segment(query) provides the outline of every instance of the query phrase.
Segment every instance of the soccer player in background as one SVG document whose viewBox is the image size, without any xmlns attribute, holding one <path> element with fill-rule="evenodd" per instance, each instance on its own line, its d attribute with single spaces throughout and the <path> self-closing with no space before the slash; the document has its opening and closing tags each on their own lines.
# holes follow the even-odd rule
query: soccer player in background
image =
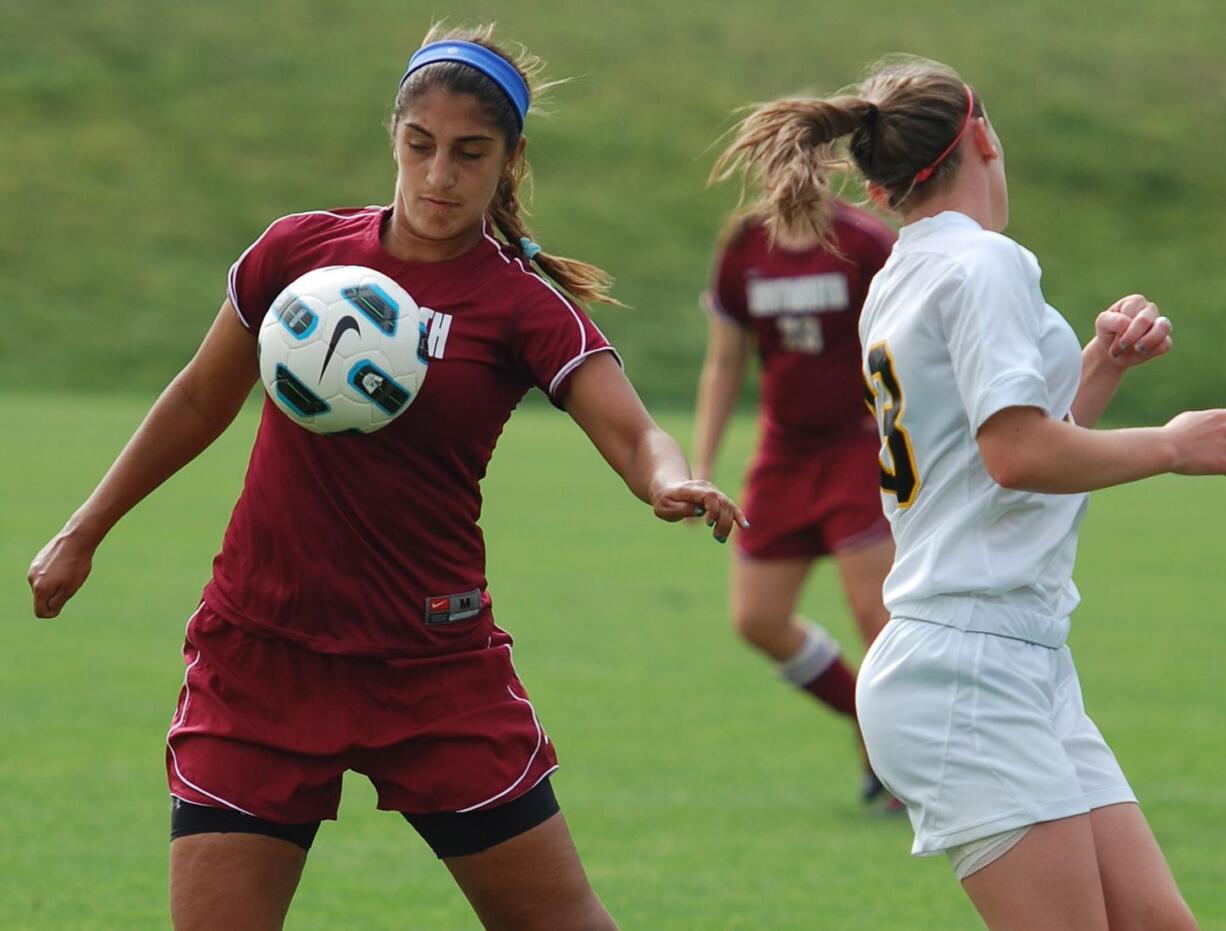
<svg viewBox="0 0 1226 931">
<path fill-rule="evenodd" d="M 556 755 L 511 664 L 511 637 L 495 625 L 486 588 L 479 484 L 501 430 L 520 399 L 535 385 L 574 419 L 635 494 L 669 522 L 705 512 L 721 542 L 744 516 L 707 481 L 693 480 L 679 445 L 652 422 L 602 334 L 573 300 L 609 300 L 607 276 L 596 267 L 540 250 L 519 215 L 518 190 L 527 169 L 523 123 L 540 62 L 524 53 L 515 60 L 492 43 L 490 28 L 442 33 L 436 26 L 412 58 L 399 86 L 389 126 L 398 173 L 390 206 L 313 211 L 276 219 L 231 267 L 226 300 L 196 355 L 167 388 L 93 494 L 35 559 L 29 573 L 37 616 L 54 617 L 86 579 L 96 547 L 124 514 L 213 441 L 232 421 L 257 378 L 256 334 L 269 305 L 285 286 L 312 268 L 345 264 L 368 266 L 392 277 L 431 310 L 429 376 L 409 409 L 376 434 L 326 438 L 301 429 L 266 400 L 246 479 L 200 605 L 188 621 L 184 654 L 187 672 L 166 745 L 171 798 L 171 910 L 179 930 L 281 928 L 319 822 L 336 816 L 343 772 L 352 768 L 373 780 L 381 808 L 401 812 L 443 861 L 487 928 L 592 931 L 615 926 L 588 883 L 550 785 Z"/>
<path fill-rule="evenodd" d="M 904 58 L 881 66 L 855 90 L 834 98 L 770 102 L 743 121 L 726 157 L 733 164 L 763 173 L 776 215 L 794 226 L 806 218 L 825 239 L 830 176 L 852 159 L 875 202 L 902 217 L 899 240 L 872 284 L 861 315 L 862 365 L 881 433 L 883 495 L 897 550 L 884 592 L 891 618 L 861 665 L 857 693 L 861 727 L 875 771 L 909 811 L 918 856 L 945 852 L 978 912 L 992 929 L 1192 929 L 1196 926 L 1118 762 L 1086 711 L 1066 638 L 1078 595 L 1071 578 L 1079 525 L 1091 490 L 1163 473 L 1226 473 L 1226 410 L 1182 413 L 1160 428 L 1093 431 L 1128 368 L 1168 352 L 1171 324 L 1145 297 L 1130 294 L 1096 316 L 1094 336 L 1082 350 L 1069 324 L 1043 300 L 1036 257 L 1003 234 L 1009 206 L 1002 146 L 977 93 L 945 65 Z"/>
<path fill-rule="evenodd" d="M 824 203 L 823 227 L 830 232 L 825 242 L 812 228 L 779 222 L 770 211 L 771 190 L 762 191 L 762 201 L 728 217 L 715 258 L 713 281 L 703 300 L 708 313 L 708 342 L 697 393 L 693 458 L 696 477 L 711 477 L 723 434 L 741 388 L 747 352 L 753 344 L 760 360 L 761 381 L 758 448 L 749 468 L 743 506 L 752 526 L 739 534 L 730 569 L 729 594 L 732 623 L 743 640 L 775 663 L 781 677 L 855 723 L 855 674 L 841 655 L 840 646 L 821 624 L 796 614 L 802 588 L 816 560 L 829 556 L 838 571 L 844 594 L 865 645 L 870 644 L 888 619 L 880 591 L 893 556 L 893 545 L 879 499 L 877 426 L 865 411 L 857 324 L 870 280 L 885 261 L 895 238 L 890 227 L 870 214 L 833 198 Z M 889 799 L 869 767 L 861 790 L 865 800 Z M 715 179 L 727 178 L 731 167 L 716 165 Z"/>
</svg>

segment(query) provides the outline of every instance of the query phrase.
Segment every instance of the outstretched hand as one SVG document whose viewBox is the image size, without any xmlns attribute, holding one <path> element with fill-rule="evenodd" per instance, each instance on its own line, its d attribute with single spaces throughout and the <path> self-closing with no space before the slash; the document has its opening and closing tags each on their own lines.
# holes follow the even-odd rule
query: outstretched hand
<svg viewBox="0 0 1226 931">
<path fill-rule="evenodd" d="M 1157 306 L 1140 294 L 1132 294 L 1120 299 L 1097 316 L 1095 323 L 1096 339 L 1105 351 L 1106 358 L 1114 365 L 1121 369 L 1137 365 L 1169 352 L 1172 346 L 1170 319 L 1162 315 Z"/>
<path fill-rule="evenodd" d="M 688 518 L 704 517 L 716 540 L 722 543 L 727 541 L 734 524 L 744 528 L 749 527 L 749 523 L 740 508 L 726 495 L 710 482 L 692 479 L 662 486 L 651 494 L 651 502 L 656 516 L 671 523 Z"/>
</svg>

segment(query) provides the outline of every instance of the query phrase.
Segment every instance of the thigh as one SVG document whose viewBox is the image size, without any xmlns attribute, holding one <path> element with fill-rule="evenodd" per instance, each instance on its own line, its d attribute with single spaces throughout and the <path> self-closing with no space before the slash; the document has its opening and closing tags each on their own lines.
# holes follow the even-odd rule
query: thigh
<svg viewBox="0 0 1226 931">
<path fill-rule="evenodd" d="M 536 827 L 480 853 L 443 860 L 486 929 L 493 931 L 608 931 L 616 927 L 590 885 L 563 817 L 559 812 Z"/>
<path fill-rule="evenodd" d="M 732 613 L 735 619 L 749 621 L 761 626 L 785 626 L 793 614 L 813 563 L 807 558 L 773 559 L 757 559 L 738 554 L 733 558 L 730 576 L 730 597 Z"/>
<path fill-rule="evenodd" d="M 355 664 L 345 684 L 346 697 L 361 713 L 363 749 L 350 767 L 370 778 L 377 791 L 379 809 L 415 813 L 465 813 L 497 808 L 523 796 L 558 767 L 557 752 L 513 666 L 509 642 L 491 648 L 424 659 Z"/>
<path fill-rule="evenodd" d="M 819 457 L 812 453 L 801 453 L 768 445 L 760 450 L 748 475 L 742 504 L 750 526 L 737 532 L 733 538 L 738 553 L 759 560 L 777 561 L 799 559 L 810 561 L 827 553 L 821 523 L 821 505 L 819 498 L 822 465 Z"/>
<path fill-rule="evenodd" d="M 1094 838 L 1089 815 L 1078 816 L 1033 825 L 1022 840 L 1002 857 L 963 880 L 963 886 L 990 931 L 1106 931 L 1109 927 L 1106 907 L 1100 885 Z"/>
<path fill-rule="evenodd" d="M 892 793 L 906 804 L 916 833 L 913 853 L 932 853 L 1030 824 L 1061 819 L 1090 811 L 1075 769 L 1064 750 L 1051 719 L 1050 674 L 1056 651 L 1015 640 L 899 618 L 890 622 L 867 654 L 858 678 L 857 703 L 860 724 L 874 770 Z"/>
<path fill-rule="evenodd" d="M 249 931 L 278 931 L 282 926 L 306 859 L 306 852 L 294 843 L 262 835 L 235 833 L 193 834 L 175 839 L 170 849 L 170 894 L 172 919 L 175 931 L 214 931 L 221 928 Z"/>
<path fill-rule="evenodd" d="M 1179 891 L 1173 876 L 1139 806 L 1125 803 L 1095 809 L 1090 815 L 1101 880 L 1112 931 L 1143 931 L 1147 929 L 1195 929 L 1197 925 Z"/>
<path fill-rule="evenodd" d="M 1063 747 L 1076 768 L 1078 778 L 1086 797 L 1089 810 L 1127 802 L 1136 802 L 1136 798 L 1114 754 L 1096 725 L 1086 712 L 1079 680 L 1069 647 L 1065 646 L 1058 652 L 1057 683 L 1055 694 L 1055 724 Z"/>
<path fill-rule="evenodd" d="M 188 628 L 183 657 L 187 666 L 176 712 L 167 735 L 166 765 L 170 794 L 197 805 L 215 806 L 280 823 L 294 823 L 335 818 L 352 727 L 343 704 L 333 698 L 330 690 L 335 677 L 332 659 L 277 639 L 251 635 L 205 609 L 198 613 Z"/>
<path fill-rule="evenodd" d="M 879 474 L 879 441 L 875 434 L 868 436 L 855 436 L 825 449 L 815 457 L 812 485 L 813 505 L 820 520 L 824 548 L 831 553 L 872 545 L 891 538 L 890 525 L 883 512 Z"/>
<path fill-rule="evenodd" d="M 893 540 L 888 535 L 865 545 L 838 550 L 834 556 L 846 597 L 866 644 L 871 644 L 888 621 L 889 616 L 882 599 L 882 585 L 892 565 L 895 550 Z"/>
</svg>

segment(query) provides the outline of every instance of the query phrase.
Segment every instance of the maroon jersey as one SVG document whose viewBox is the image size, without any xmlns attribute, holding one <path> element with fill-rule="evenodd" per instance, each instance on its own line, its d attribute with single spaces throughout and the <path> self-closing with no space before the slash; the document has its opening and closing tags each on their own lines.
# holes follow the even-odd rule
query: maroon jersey
<svg viewBox="0 0 1226 931">
<path fill-rule="evenodd" d="M 266 399 L 243 488 L 203 597 L 210 608 L 236 625 L 298 641 L 318 651 L 350 654 L 428 656 L 486 646 L 495 631 L 486 584 L 479 484 L 498 438 L 513 409 L 534 384 L 559 404 L 569 375 L 591 354 L 612 349 L 598 329 L 573 303 L 487 234 L 464 255 L 438 263 L 401 262 L 382 249 L 379 232 L 391 208 L 374 207 L 298 214 L 276 220 L 230 269 L 228 294 L 244 326 L 255 334 L 274 297 L 301 274 L 319 267 L 345 264 L 367 266 L 392 277 L 415 299 L 427 319 L 430 365 L 419 393 L 400 416 L 378 432 L 357 436 L 320 436 L 295 424 Z"/>
<path fill-rule="evenodd" d="M 796 251 L 770 245 L 766 229 L 759 223 L 746 223 L 716 258 L 713 284 L 705 299 L 709 308 L 753 332 L 761 363 L 761 415 L 764 439 L 802 443 L 860 430 L 865 417 L 857 320 L 872 277 L 886 261 L 895 237 L 888 226 L 868 213 L 838 202 L 832 232 L 842 257 L 819 247 Z"/>
</svg>

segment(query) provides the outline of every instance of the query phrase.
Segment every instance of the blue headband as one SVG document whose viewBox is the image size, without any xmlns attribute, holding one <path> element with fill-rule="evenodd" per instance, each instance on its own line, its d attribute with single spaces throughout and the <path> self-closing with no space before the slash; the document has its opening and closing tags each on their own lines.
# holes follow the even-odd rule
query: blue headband
<svg viewBox="0 0 1226 931">
<path fill-rule="evenodd" d="M 449 40 L 429 44 L 419 49 L 411 56 L 406 70 L 400 82 L 401 87 L 413 72 L 427 65 L 439 62 L 458 62 L 474 68 L 494 81 L 506 95 L 516 110 L 521 130 L 529 107 L 530 97 L 528 86 L 515 67 L 500 55 L 476 43 Z"/>
</svg>

